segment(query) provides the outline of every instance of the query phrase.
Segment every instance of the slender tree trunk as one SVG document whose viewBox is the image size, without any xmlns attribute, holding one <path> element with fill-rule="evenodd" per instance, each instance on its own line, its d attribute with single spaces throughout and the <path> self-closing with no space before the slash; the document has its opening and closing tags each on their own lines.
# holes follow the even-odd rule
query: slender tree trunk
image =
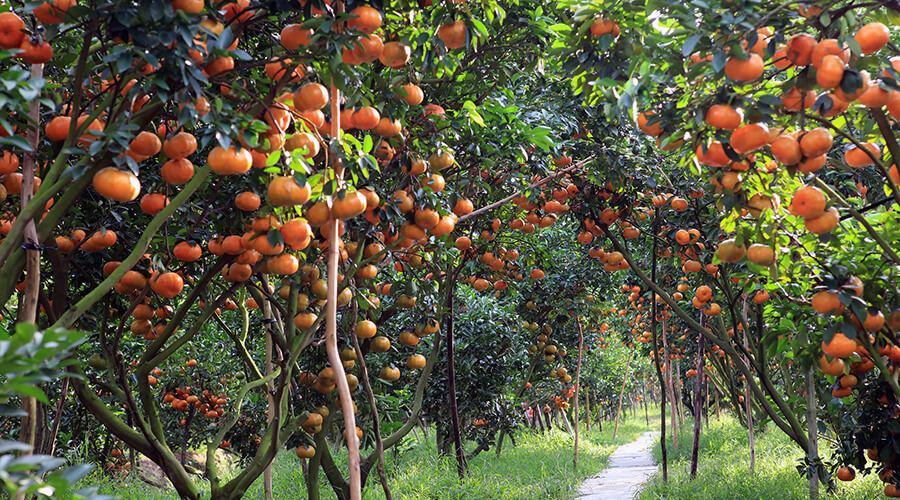
<svg viewBox="0 0 900 500">
<path fill-rule="evenodd" d="M 664 358 L 665 362 L 666 388 L 669 393 L 669 398 L 671 401 L 671 423 L 673 440 L 673 444 L 676 450 L 679 450 L 678 437 L 678 429 L 677 416 L 678 410 L 674 386 L 672 371 L 672 361 L 669 354 L 667 339 L 667 323 L 664 317 L 662 322 Z"/>
<path fill-rule="evenodd" d="M 661 416 L 660 421 L 660 443 L 662 463 L 662 472 L 663 482 L 667 484 L 668 478 L 668 466 L 666 436 L 666 416 L 665 412 L 666 404 L 666 386 L 660 363 L 661 352 L 659 348 L 658 313 L 657 303 L 655 297 L 651 302 L 651 324 L 654 367 L 657 374 L 657 378 L 660 385 L 660 412 Z M 657 247 L 659 228 L 659 208 L 654 208 L 652 261 L 651 278 L 654 283 L 656 280 L 658 254 Z M 663 325 L 663 338 L 665 338 L 665 325 Z"/>
<path fill-rule="evenodd" d="M 350 500 L 361 500 L 361 476 L 359 446 L 352 397 L 340 357 L 337 340 L 337 315 L 339 243 L 338 226 L 340 222 L 329 213 L 328 225 L 330 230 L 328 240 L 326 321 L 326 351 L 335 377 L 340 405 L 343 416 L 348 452 L 348 461 L 350 493 Z M 332 124 L 331 137 L 339 140 L 341 131 L 340 118 L 341 93 L 332 81 L 330 92 Z M 338 182 L 338 192 L 342 188 L 343 168 L 339 155 L 333 155 L 333 175 Z M 337 12 L 343 12 L 343 2 L 338 1 L 336 7 Z"/>
<path fill-rule="evenodd" d="M 591 429 L 591 419 L 590 396 L 590 390 L 585 390 L 585 412 L 586 428 L 589 433 Z"/>
<path fill-rule="evenodd" d="M 450 288 L 447 301 L 448 310 L 447 321 L 447 365 L 448 391 L 451 425 L 451 430 L 457 462 L 457 467 L 459 478 L 463 479 L 465 475 L 466 466 L 463 446 L 462 445 L 460 431 L 456 389 L 454 343 L 454 323 L 453 299 L 454 293 L 453 286 L 453 280 L 448 285 Z"/>
<path fill-rule="evenodd" d="M 354 334 L 350 334 L 360 367 L 360 376 L 372 414 L 373 420 L 373 428 L 375 439 L 375 450 L 377 461 L 376 467 L 385 497 L 385 500 L 392 500 L 391 494 L 385 471 L 382 436 L 380 430 L 380 419 L 374 394 L 368 376 L 368 372 L 363 353 L 360 347 L 358 337 Z M 357 306 L 355 302 L 353 304 L 355 318 L 357 311 Z"/>
<path fill-rule="evenodd" d="M 754 473 L 756 456 L 755 449 L 755 434 L 752 411 L 751 395 L 749 383 L 745 383 L 745 392 L 744 396 L 745 408 L 749 436 L 750 456 L 750 473 Z M 744 323 L 750 325 L 747 323 L 748 313 L 748 304 L 745 296 L 743 303 L 743 315 Z M 743 341 L 745 349 L 749 351 L 749 341 L 748 332 L 744 330 Z M 749 366 L 749 360 L 745 356 L 744 361 Z"/>
<path fill-rule="evenodd" d="M 263 301 L 262 308 L 264 317 L 267 321 L 264 327 L 265 343 L 265 377 L 272 373 L 273 367 L 272 338 L 270 330 L 272 327 L 270 320 L 271 316 L 271 306 L 268 301 Z M 274 393 L 274 381 L 269 381 L 266 385 L 266 394 L 268 410 L 267 415 L 267 424 L 271 427 L 273 418 L 275 414 Z M 268 464 L 265 469 L 263 475 L 264 496 L 265 500 L 273 500 L 273 482 L 271 464 Z M 183 457 L 186 446 L 186 442 L 182 450 Z M 265 283 L 268 284 L 268 280 L 263 274 Z"/>
<path fill-rule="evenodd" d="M 580 324 L 580 320 L 576 315 L 576 323 L 578 327 L 579 337 L 577 362 L 574 391 L 574 410 L 575 432 L 574 444 L 573 463 L 574 468 L 577 470 L 578 466 L 578 451 L 580 422 L 579 403 L 580 377 L 582 364 L 583 346 L 583 332 Z"/>
<path fill-rule="evenodd" d="M 709 382 L 708 377 L 704 372 L 703 379 L 703 396 L 702 394 L 703 402 L 703 411 L 705 422 L 706 427 L 709 428 Z"/>
<path fill-rule="evenodd" d="M 560 408 L 557 416 L 558 420 L 562 420 L 563 424 L 565 425 L 565 429 L 568 433 L 573 434 L 574 432 L 566 413 Z M 562 426 L 559 427 L 562 429 Z"/>
<path fill-rule="evenodd" d="M 23 245 L 26 249 L 25 289 L 17 316 L 17 321 L 37 323 L 37 309 L 40 285 L 40 244 L 34 220 L 28 221 L 24 231 L 24 240 Z M 30 106 L 28 117 L 36 125 L 27 132 L 27 139 L 33 150 L 24 154 L 22 183 L 20 194 L 21 208 L 24 209 L 34 194 L 36 157 L 36 153 L 39 140 L 39 124 L 40 106 L 39 101 L 35 99 Z M 31 447 L 30 449 L 20 452 L 20 456 L 32 454 L 36 445 L 38 405 L 36 400 L 30 396 L 22 396 L 21 407 L 25 414 L 22 418 L 19 436 L 19 441 Z M 31 69 L 31 79 L 37 79 L 43 77 L 43 64 L 32 64 Z M 15 494 L 16 499 L 23 499 L 25 494 Z"/>
<path fill-rule="evenodd" d="M 67 398 L 69 382 L 69 377 L 63 378 L 62 385 L 50 434 L 47 442 L 45 455 L 53 455 L 55 452 L 55 447 L 63 411 Z"/>
<path fill-rule="evenodd" d="M 691 478 L 696 477 L 698 465 L 700 435 L 702 416 L 702 396 L 703 364 L 705 353 L 705 339 L 702 335 L 698 335 L 698 350 L 696 368 L 696 373 L 693 383 L 693 412 L 694 420 L 690 472 Z M 700 322 L 705 326 L 705 316 L 701 310 Z"/>
<path fill-rule="evenodd" d="M 675 373 L 673 379 L 673 391 L 675 391 L 676 398 L 675 399 L 678 405 L 678 409 L 677 413 L 678 419 L 678 426 L 683 429 L 684 425 L 684 419 L 685 411 L 683 399 L 683 384 L 680 369 L 680 365 L 677 363 L 673 363 L 673 368 Z"/>
<path fill-rule="evenodd" d="M 815 376 L 814 372 L 811 368 L 807 374 L 807 394 L 806 399 L 807 406 L 806 413 L 809 438 L 808 442 L 809 446 L 807 456 L 810 468 L 808 476 L 809 478 L 809 496 L 810 500 L 817 500 L 819 497 L 819 480 L 816 465 L 818 461 L 818 435 L 817 418 Z"/>
<path fill-rule="evenodd" d="M 621 387 L 620 392 L 617 412 L 616 414 L 613 438 L 617 437 L 617 432 L 619 424 L 621 410 L 624 396 L 624 392 L 630 372 L 630 363 L 633 353 L 634 352 L 630 352 L 626 362 L 626 370 Z"/>
<path fill-rule="evenodd" d="M 645 423 L 648 427 L 649 425 L 649 418 L 648 407 L 647 398 L 645 394 L 642 398 L 643 405 L 645 412 Z"/>
</svg>

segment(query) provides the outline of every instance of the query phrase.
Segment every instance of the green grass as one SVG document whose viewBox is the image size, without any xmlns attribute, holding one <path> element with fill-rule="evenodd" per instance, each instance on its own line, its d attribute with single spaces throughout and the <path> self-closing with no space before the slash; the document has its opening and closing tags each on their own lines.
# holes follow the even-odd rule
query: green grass
<svg viewBox="0 0 900 500">
<path fill-rule="evenodd" d="M 508 438 L 499 457 L 492 450 L 482 453 L 470 462 L 467 477 L 461 481 L 457 477 L 455 461 L 452 457 L 442 457 L 437 453 L 433 431 L 426 440 L 420 431 L 418 436 L 411 435 L 399 446 L 403 450 L 395 455 L 390 449 L 386 454 L 389 483 L 393 499 L 487 500 L 570 499 L 583 480 L 602 471 L 607 465 L 609 455 L 619 446 L 634 440 L 648 428 L 642 415 L 620 423 L 617 437 L 612 439 L 613 423 L 605 423 L 602 434 L 594 426 L 589 434 L 582 426 L 579 450 L 579 468 L 575 472 L 572 462 L 573 435 L 557 430 L 547 433 L 525 433 L 517 436 L 515 447 Z M 113 479 L 97 473 L 82 484 L 100 486 L 100 492 L 128 500 L 167 500 L 177 498 L 173 490 L 162 490 L 148 485 L 137 479 Z M 275 498 L 306 500 L 306 487 L 299 459 L 289 452 L 281 452 L 273 463 L 273 485 Z M 384 498 L 377 474 L 374 468 L 367 482 L 363 497 L 371 500 Z M 253 499 L 263 498 L 261 478 L 248 491 L 246 498 Z M 320 483 L 323 500 L 336 498 L 322 473 Z M 336 454 L 336 461 L 344 468 L 346 454 L 341 451 Z M 650 427 L 657 426 L 658 416 L 655 421 L 651 416 Z"/>
<path fill-rule="evenodd" d="M 663 484 L 660 472 L 640 491 L 638 498 L 642 500 L 661 499 L 678 500 L 722 498 L 796 500 L 809 498 L 807 480 L 798 474 L 796 466 L 804 454 L 794 443 L 775 427 L 755 434 L 756 464 L 754 474 L 749 472 L 750 454 L 748 432 L 733 417 L 710 418 L 710 426 L 702 428 L 697 478 L 691 480 L 689 474 L 691 444 L 692 420 L 686 418 L 684 427 L 679 434 L 679 450 L 674 450 L 671 439 L 667 439 L 669 463 L 669 484 Z M 882 485 L 875 475 L 865 477 L 859 476 L 849 484 L 838 481 L 837 490 L 829 493 L 820 485 L 821 499 L 850 500 L 882 498 Z M 662 460 L 658 443 L 653 452 L 658 463 Z M 828 456 L 831 451 L 825 451 L 821 455 Z"/>
</svg>

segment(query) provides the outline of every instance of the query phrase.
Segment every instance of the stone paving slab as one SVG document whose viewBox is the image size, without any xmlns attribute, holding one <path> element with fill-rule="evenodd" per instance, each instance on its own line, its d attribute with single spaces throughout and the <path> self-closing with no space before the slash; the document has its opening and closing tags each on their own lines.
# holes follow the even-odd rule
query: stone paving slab
<svg viewBox="0 0 900 500">
<path fill-rule="evenodd" d="M 633 500 L 635 490 L 644 482 L 657 472 L 657 468 L 650 451 L 658 436 L 658 432 L 647 431 L 636 440 L 620 447 L 610 456 L 609 465 L 602 473 L 585 481 L 576 493 L 576 499 L 581 500 Z"/>
</svg>

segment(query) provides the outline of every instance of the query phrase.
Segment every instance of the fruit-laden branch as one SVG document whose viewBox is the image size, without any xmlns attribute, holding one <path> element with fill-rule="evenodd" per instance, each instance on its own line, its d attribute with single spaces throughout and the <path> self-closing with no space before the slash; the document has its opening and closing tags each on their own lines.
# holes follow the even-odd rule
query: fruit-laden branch
<svg viewBox="0 0 900 500">
<path fill-rule="evenodd" d="M 553 173 L 530 185 L 525 188 L 521 189 L 501 200 L 481 208 L 459 218 L 458 222 L 460 223 L 479 216 L 484 213 L 504 204 L 522 195 L 523 192 L 539 187 L 559 177 L 588 165 L 595 158 L 592 156 L 584 160 L 575 163 L 571 166 L 559 171 Z"/>
<path fill-rule="evenodd" d="M 739 354 L 730 342 L 725 342 L 716 336 L 709 330 L 703 327 L 689 315 L 663 290 L 639 268 L 628 250 L 619 242 L 606 225 L 598 225 L 610 240 L 616 250 L 622 253 L 632 270 L 638 277 L 643 282 L 655 293 L 681 318 L 692 328 L 720 347 L 725 352 L 734 359 L 739 358 Z M 745 377 L 747 382 L 769 416 L 779 428 L 805 450 L 808 446 L 808 440 L 805 432 L 797 432 L 795 428 L 783 420 L 769 403 L 765 395 L 755 381 L 748 367 L 739 362 L 735 364 Z M 783 401 L 777 393 L 769 394 L 780 408 Z M 788 409 L 785 416 L 790 420 L 795 415 Z"/>
<path fill-rule="evenodd" d="M 145 348 L 140 360 L 140 365 L 145 365 L 154 357 L 176 331 L 179 326 L 183 326 L 184 319 L 190 307 L 194 306 L 197 302 L 201 294 L 208 290 L 208 285 L 212 278 L 230 261 L 224 257 L 217 260 L 204 274 L 195 284 L 190 293 L 175 311 L 166 327 L 160 335 Z M 155 365 L 149 368 L 155 368 Z"/>
<path fill-rule="evenodd" d="M 869 353 L 869 355 L 881 373 L 883 377 L 888 383 L 898 398 L 900 398 L 900 386 L 894 377 L 892 371 L 888 369 L 876 348 L 872 344 L 868 337 L 867 333 L 858 336 L 863 345 Z"/>
<path fill-rule="evenodd" d="M 900 190 L 891 177 L 888 170 L 882 162 L 879 156 L 877 156 L 868 148 L 863 145 L 863 143 L 841 128 L 837 127 L 832 121 L 807 113 L 803 113 L 803 118 L 811 119 L 821 124 L 826 126 L 842 137 L 854 144 L 857 148 L 869 157 L 878 168 L 889 185 L 896 203 L 900 204 Z M 893 134 L 888 124 L 887 128 L 882 128 L 879 122 L 879 128 L 886 141 L 890 138 L 893 139 Z M 887 122 L 882 111 L 872 109 L 873 118 L 878 122 L 880 114 L 885 123 Z M 895 143 L 893 150 L 889 142 L 887 146 L 894 156 L 894 151 L 898 149 Z"/>
<path fill-rule="evenodd" d="M 815 182 L 819 187 L 825 191 L 847 209 L 851 216 L 861 224 L 878 245 L 895 264 L 900 264 L 900 257 L 893 249 L 882 237 L 868 221 L 868 220 L 841 197 L 831 186 L 821 180 L 820 178 L 816 177 Z"/>
<path fill-rule="evenodd" d="M 85 312 L 98 301 L 142 258 L 152 239 L 168 218 L 172 216 L 178 208 L 185 204 L 206 179 L 210 171 L 209 165 L 198 168 L 194 177 L 177 196 L 150 221 L 145 229 L 143 234 L 136 242 L 132 251 L 110 275 L 93 290 L 72 307 L 68 309 L 52 327 L 57 328 L 69 328 Z"/>
</svg>

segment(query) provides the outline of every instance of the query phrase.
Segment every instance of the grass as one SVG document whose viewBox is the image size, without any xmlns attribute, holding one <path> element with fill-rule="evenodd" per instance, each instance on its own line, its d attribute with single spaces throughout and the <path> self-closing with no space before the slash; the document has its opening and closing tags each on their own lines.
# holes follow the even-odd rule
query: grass
<svg viewBox="0 0 900 500">
<path fill-rule="evenodd" d="M 643 416 L 621 422 L 616 439 L 612 438 L 613 424 L 605 424 L 601 434 L 594 426 L 589 434 L 582 426 L 579 448 L 579 469 L 575 471 L 572 463 L 573 435 L 555 429 L 548 433 L 525 433 L 517 436 L 515 447 L 507 438 L 500 456 L 491 451 L 483 452 L 470 462 L 467 476 L 461 482 L 457 477 L 455 461 L 452 457 L 441 456 L 437 453 L 433 432 L 427 440 L 422 434 L 411 435 L 399 446 L 402 451 L 396 454 L 388 450 L 386 457 L 389 484 L 394 499 L 482 500 L 570 499 L 582 481 L 606 468 L 609 457 L 616 447 L 634 440 L 648 428 Z M 155 488 L 133 477 L 123 480 L 97 473 L 81 485 L 100 486 L 100 492 L 128 500 L 167 500 L 177 498 L 174 491 Z M 306 487 L 299 459 L 289 452 L 281 452 L 273 463 L 274 498 L 306 499 Z M 362 498 L 373 500 L 384 498 L 377 475 L 374 469 L 367 482 Z M 263 498 L 261 478 L 248 491 L 246 498 Z M 320 482 L 323 499 L 335 499 L 323 473 Z M 344 468 L 346 455 L 340 451 L 334 458 Z M 657 425 L 651 417 L 650 427 Z"/>
<path fill-rule="evenodd" d="M 691 481 L 689 474 L 691 444 L 692 420 L 686 419 L 683 432 L 679 432 L 679 450 L 674 450 L 671 439 L 667 439 L 669 463 L 669 484 L 663 484 L 660 472 L 644 486 L 637 497 L 642 500 L 661 499 L 678 500 L 724 498 L 797 500 L 809 498 L 808 481 L 797 473 L 796 466 L 804 453 L 777 428 L 755 433 L 756 465 L 752 475 L 749 470 L 750 456 L 748 432 L 731 415 L 718 418 L 711 418 L 709 427 L 704 427 L 701 432 L 698 476 Z M 838 500 L 881 499 L 882 484 L 873 474 L 867 477 L 859 476 L 850 483 L 839 482 L 834 492 L 826 492 L 824 485 L 820 485 L 820 498 Z M 657 463 L 662 460 L 658 443 L 653 450 Z M 828 457 L 829 450 L 821 454 Z"/>
</svg>

